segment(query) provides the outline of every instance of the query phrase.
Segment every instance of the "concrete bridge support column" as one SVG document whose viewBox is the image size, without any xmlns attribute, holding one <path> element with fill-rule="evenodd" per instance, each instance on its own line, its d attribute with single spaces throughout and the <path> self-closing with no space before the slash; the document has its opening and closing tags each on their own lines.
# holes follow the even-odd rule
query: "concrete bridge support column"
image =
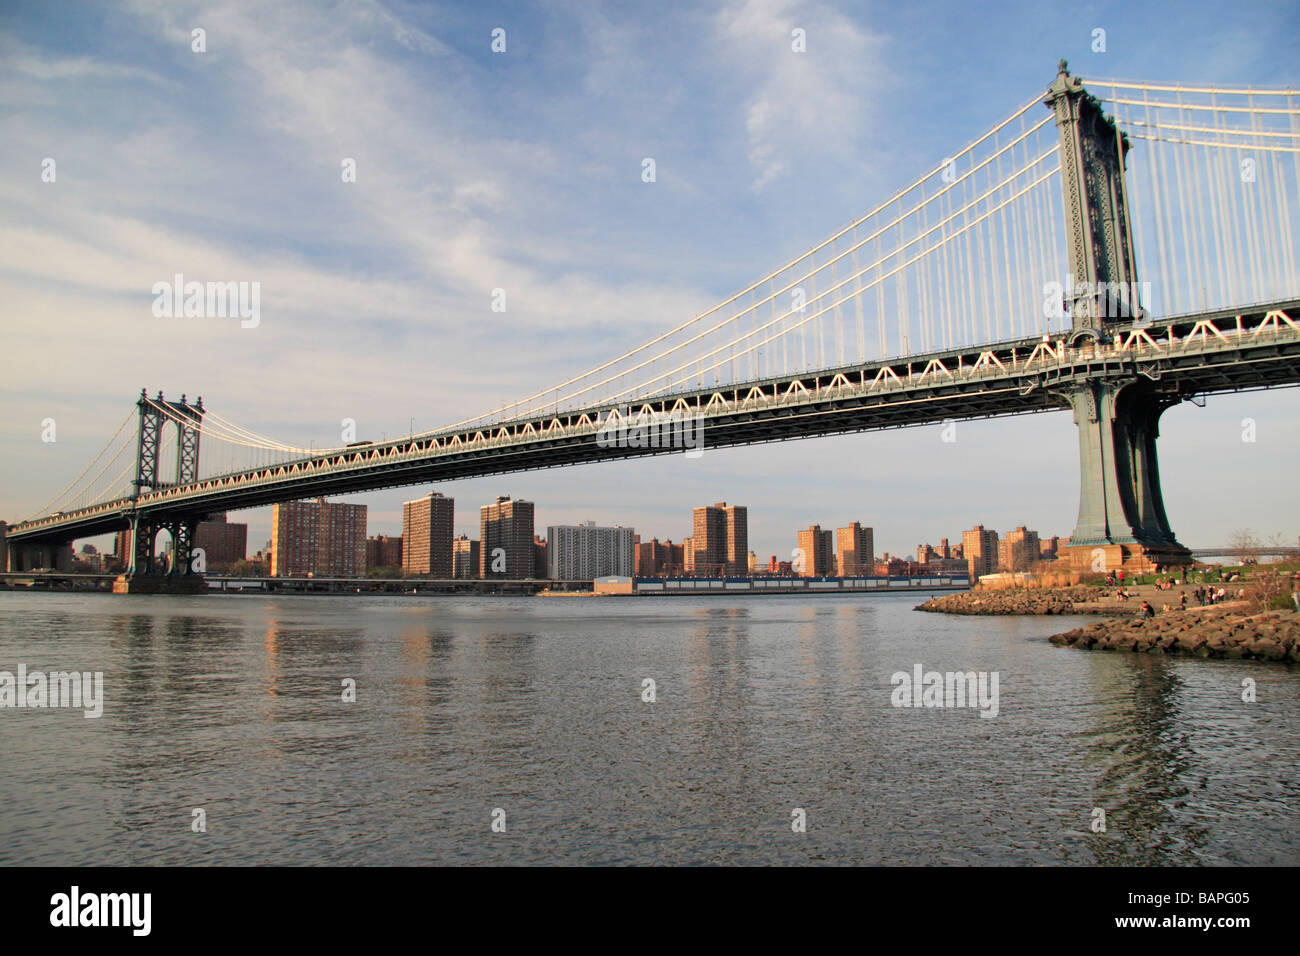
<svg viewBox="0 0 1300 956">
<path fill-rule="evenodd" d="M 1189 564 L 1192 554 L 1177 541 L 1168 521 L 1161 494 L 1156 449 L 1159 415 L 1177 400 L 1159 393 L 1144 379 L 1130 378 L 1126 380 L 1092 379 L 1062 393 L 1072 408 L 1079 436 L 1080 462 L 1080 500 L 1077 524 L 1066 553 L 1071 564 L 1083 570 L 1110 571 L 1122 566 L 1141 567 Z"/>
</svg>

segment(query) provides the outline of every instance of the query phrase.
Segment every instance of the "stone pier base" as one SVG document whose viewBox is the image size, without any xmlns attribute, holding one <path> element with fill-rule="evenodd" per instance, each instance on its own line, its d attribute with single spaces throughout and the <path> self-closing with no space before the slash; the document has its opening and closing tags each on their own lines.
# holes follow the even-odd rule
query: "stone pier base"
<svg viewBox="0 0 1300 956">
<path fill-rule="evenodd" d="M 1058 560 L 1074 571 L 1104 573 L 1121 569 L 1128 573 L 1152 573 L 1157 567 L 1162 570 L 1193 565 L 1193 558 L 1190 551 L 1178 546 L 1168 547 L 1150 546 L 1134 543 L 1122 544 L 1064 546 L 1060 549 Z"/>
</svg>

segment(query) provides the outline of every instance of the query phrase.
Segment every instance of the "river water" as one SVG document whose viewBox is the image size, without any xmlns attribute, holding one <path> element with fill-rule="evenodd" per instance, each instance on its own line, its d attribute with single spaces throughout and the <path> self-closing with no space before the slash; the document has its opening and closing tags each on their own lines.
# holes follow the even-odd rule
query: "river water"
<svg viewBox="0 0 1300 956">
<path fill-rule="evenodd" d="M 516 598 L 218 595 L 159 597 L 0 592 L 0 670 L 103 672 L 103 716 L 88 720 L 81 709 L 0 708 L 0 863 L 11 864 L 1097 864 L 1285 864 L 1300 863 L 1300 670 L 1286 665 L 1081 651 L 1053 647 L 1046 638 L 1081 622 L 1070 618 L 974 618 L 914 613 L 921 596 L 626 598 Z M 892 674 L 926 670 L 997 673 L 997 716 L 969 707 L 894 707 Z M 1245 678 L 1255 681 L 1255 702 L 1242 701 Z M 345 681 L 355 681 L 356 702 L 344 702 Z"/>
</svg>

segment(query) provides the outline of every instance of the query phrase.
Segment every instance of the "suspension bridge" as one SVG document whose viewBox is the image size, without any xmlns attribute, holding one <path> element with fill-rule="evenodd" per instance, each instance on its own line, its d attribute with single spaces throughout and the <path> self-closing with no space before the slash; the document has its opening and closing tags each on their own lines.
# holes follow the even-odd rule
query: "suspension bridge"
<svg viewBox="0 0 1300 956">
<path fill-rule="evenodd" d="M 865 215 L 713 308 L 586 372 L 484 415 L 399 440 L 305 449 L 258 434 L 195 402 L 142 393 L 118 430 L 78 478 L 29 518 L 6 528 L 6 561 L 11 573 L 51 565 L 57 549 L 78 538 L 129 529 L 133 560 L 123 581 L 160 579 L 153 546 L 160 530 L 169 530 L 175 555 L 167 579 L 193 578 L 190 559 L 195 525 L 209 514 L 302 498 L 682 451 L 683 434 L 706 447 L 735 446 L 958 420 L 1071 410 L 1079 437 L 1081 497 L 1068 560 L 1092 565 L 1100 548 L 1109 567 L 1187 564 L 1192 553 L 1177 540 L 1163 507 L 1156 453 L 1159 417 L 1168 407 L 1211 394 L 1300 385 L 1300 207 L 1300 104 L 1292 91 L 1079 79 L 1062 60 L 1055 81 L 999 123 Z"/>
</svg>

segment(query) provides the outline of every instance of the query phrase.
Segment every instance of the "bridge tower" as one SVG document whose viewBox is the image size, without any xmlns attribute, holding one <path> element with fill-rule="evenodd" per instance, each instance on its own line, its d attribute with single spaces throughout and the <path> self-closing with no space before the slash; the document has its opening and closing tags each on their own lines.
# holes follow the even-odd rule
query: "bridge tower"
<svg viewBox="0 0 1300 956">
<path fill-rule="evenodd" d="M 1071 273 L 1066 285 L 1067 304 L 1075 330 L 1090 329 L 1100 333 L 1117 322 L 1130 322 L 1142 315 L 1138 298 L 1137 273 L 1132 242 L 1124 172 L 1129 143 L 1078 78 L 1069 75 L 1066 61 L 1061 60 L 1056 81 L 1050 86 L 1045 104 L 1054 111 L 1061 142 L 1061 174 Z"/>
<path fill-rule="evenodd" d="M 137 501 L 143 492 L 163 487 L 165 483 L 160 480 L 159 459 L 164 431 L 170 423 L 177 429 L 175 484 L 187 484 L 197 479 L 203 407 L 201 397 L 191 405 L 183 394 L 179 402 L 166 400 L 161 391 L 151 400 L 143 388 L 138 399 L 137 466 L 133 484 L 132 500 Z M 154 518 L 133 507 L 130 514 L 131 550 L 126 577 L 155 574 L 154 550 L 157 533 L 164 528 L 170 532 L 173 545 L 173 559 L 168 576 L 193 576 L 192 553 L 196 527 L 201 515 Z"/>
<path fill-rule="evenodd" d="M 1115 376 L 1115 367 L 1098 364 L 1095 369 L 1053 390 L 1072 409 L 1079 436 L 1081 485 L 1078 518 L 1066 555 L 1080 569 L 1108 570 L 1123 566 L 1191 564 L 1191 553 L 1177 541 L 1166 516 L 1160 488 L 1156 449 L 1159 415 L 1185 397 L 1162 391 L 1157 383 L 1130 364 L 1131 374 Z M 1061 143 L 1061 175 L 1071 271 L 1065 301 L 1072 318 L 1071 342 L 1084 338 L 1103 341 L 1120 328 L 1128 328 L 1144 319 L 1131 234 L 1125 168 L 1128 141 L 1063 60 L 1044 102 L 1054 112 Z"/>
</svg>

